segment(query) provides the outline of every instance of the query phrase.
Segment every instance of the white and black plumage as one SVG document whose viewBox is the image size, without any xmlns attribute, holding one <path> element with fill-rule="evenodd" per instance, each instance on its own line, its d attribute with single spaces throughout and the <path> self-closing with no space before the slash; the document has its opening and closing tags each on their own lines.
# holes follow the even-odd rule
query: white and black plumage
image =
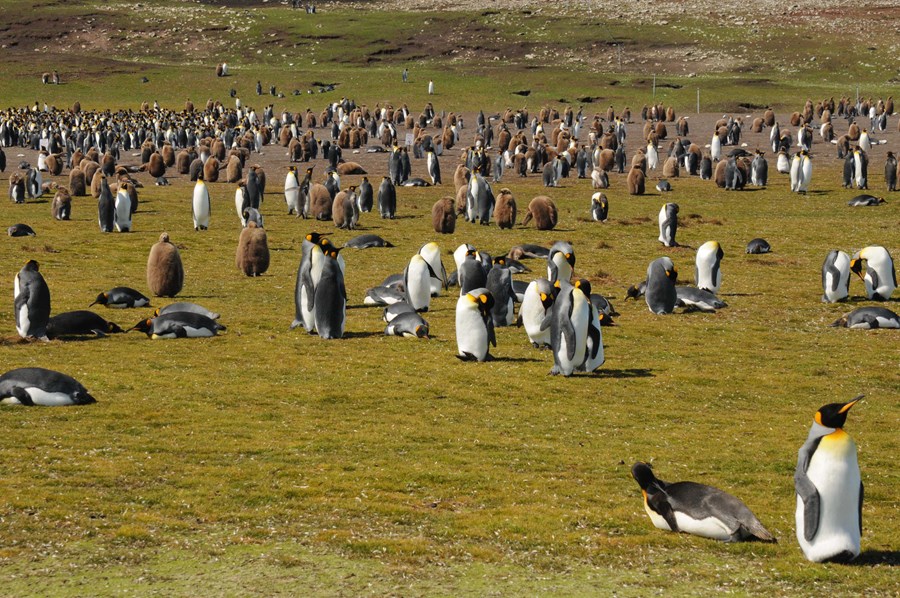
<svg viewBox="0 0 900 598">
<path fill-rule="evenodd" d="M 47 340 L 46 328 L 48 323 L 51 311 L 51 301 L 49 288 L 39 270 L 39 264 L 34 260 L 29 260 L 22 268 L 14 279 L 14 309 L 17 333 L 23 338 L 35 338 Z"/>
<path fill-rule="evenodd" d="M 667 483 L 657 478 L 648 464 L 639 461 L 632 468 L 632 476 L 641 488 L 646 512 L 656 528 L 687 533 L 726 542 L 753 540 L 776 542 L 775 538 L 740 499 L 714 487 L 693 482 Z"/>
<path fill-rule="evenodd" d="M 84 386 L 68 375 L 48 369 L 33 367 L 15 369 L 7 372 L 0 376 L 0 404 L 19 404 L 27 406 L 54 406 L 83 405 L 97 402 Z"/>
</svg>

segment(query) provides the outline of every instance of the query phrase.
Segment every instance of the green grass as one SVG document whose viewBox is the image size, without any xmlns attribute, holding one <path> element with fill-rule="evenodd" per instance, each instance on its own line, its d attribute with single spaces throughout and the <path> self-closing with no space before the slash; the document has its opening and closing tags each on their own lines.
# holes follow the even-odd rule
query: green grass
<svg viewBox="0 0 900 598">
<path fill-rule="evenodd" d="M 197 301 L 220 313 L 228 331 L 222 338 L 153 342 L 136 333 L 83 342 L 21 343 L 15 335 L 12 301 L 0 302 L 0 361 L 5 369 L 37 365 L 65 371 L 85 384 L 99 403 L 85 408 L 0 410 L 3 427 L 0 574 L 4 595 L 172 595 L 315 594 L 348 595 L 622 594 L 674 593 L 889 595 L 895 593 L 897 556 L 898 348 L 896 331 L 853 331 L 826 326 L 856 305 L 822 305 L 819 270 L 827 250 L 881 243 L 897 257 L 897 200 L 875 209 L 850 209 L 829 149 L 818 145 L 812 195 L 802 198 L 789 194 L 786 179 L 773 171 L 768 189 L 729 194 L 697 179 L 676 179 L 672 196 L 629 197 L 620 176 L 612 176 L 611 223 L 588 223 L 589 183 L 569 179 L 561 189 L 542 189 L 537 178 L 503 178 L 523 209 L 532 196 L 547 193 L 560 207 L 560 227 L 552 232 L 459 224 L 455 235 L 441 236 L 431 232 L 429 207 L 451 189 L 400 189 L 398 221 L 363 215 L 362 226 L 396 243 L 396 249 L 347 251 L 348 338 L 330 342 L 289 329 L 301 239 L 308 231 L 334 228 L 285 216 L 279 189 L 286 165 L 279 148 L 266 149 L 269 192 L 263 205 L 273 265 L 262 279 L 246 279 L 233 265 L 238 230 L 231 184 L 212 184 L 213 218 L 209 232 L 194 233 L 190 218 L 190 183 L 176 176 L 170 188 L 156 188 L 144 174 L 134 234 L 98 234 L 93 198 L 74 198 L 73 222 L 51 222 L 46 198 L 19 206 L 0 201 L 0 223 L 27 222 L 39 232 L 36 238 L 1 240 L 0 277 L 8 286 L 26 259 L 37 259 L 52 292 L 54 313 L 86 307 L 100 291 L 122 284 L 145 290 L 146 253 L 164 229 L 181 248 L 187 280 L 179 300 Z M 548 243 L 562 237 L 575 243 L 578 275 L 588 277 L 619 309 L 618 327 L 604 329 L 607 362 L 595 376 L 549 377 L 551 355 L 531 349 L 521 328 L 500 329 L 493 364 L 457 362 L 452 295 L 439 297 L 427 315 L 434 339 L 419 341 L 383 337 L 380 310 L 361 307 L 365 289 L 402 268 L 422 243 L 435 239 L 447 253 L 464 241 L 497 255 L 518 242 Z M 857 440 L 866 492 L 862 565 L 847 567 L 806 563 L 794 539 L 792 467 L 817 407 L 865 392 L 868 399 L 852 411 L 846 429 Z M 98 64 L 59 88 L 37 87 L 33 60 L 16 54 L 0 89 L 1 105 L 19 105 L 46 97 L 57 105 L 134 107 L 144 99 L 179 105 L 203 76 L 203 94 L 226 100 L 229 86 L 300 80 L 266 59 L 224 81 L 210 76 L 210 67 L 169 63 L 161 55 L 137 68 L 113 55 L 121 71 L 107 75 L 108 63 Z M 779 539 L 778 545 L 727 545 L 655 530 L 647 518 L 628 468 L 636 460 L 653 460 L 660 478 L 710 483 L 739 495 Z M 715 238 L 725 249 L 723 297 L 730 306 L 718 313 L 653 317 L 643 303 L 623 302 L 624 289 L 643 278 L 649 260 L 670 254 L 684 279 L 692 280 L 694 250 L 659 247 L 655 214 L 667 199 L 681 204 L 680 243 L 693 247 Z M 336 63 L 333 56 L 301 76 L 346 81 L 338 92 L 366 102 L 424 103 L 423 85 L 398 93 L 398 64 Z M 423 61 L 422 74 L 442 73 L 438 109 L 502 108 L 512 96 L 484 83 L 502 77 L 499 65 L 471 78 L 437 58 Z M 598 95 L 582 74 L 540 69 L 537 107 L 547 98 Z M 795 108 L 807 96 L 803 83 L 779 77 L 760 103 L 773 102 L 796 85 Z M 773 254 L 747 257 L 743 246 L 756 235 L 770 240 Z M 148 311 L 97 310 L 120 324 L 131 326 Z M 330 95 L 284 99 L 289 107 L 319 110 Z M 693 90 L 667 90 L 680 113 L 690 108 Z M 610 99 L 641 105 L 649 95 L 646 86 Z M 735 96 L 730 74 L 703 79 L 721 82 L 722 101 Z M 322 14 L 323 30 L 353 16 Z M 880 168 L 872 168 L 871 187 L 881 194 Z M 151 80 L 152 96 L 137 80 L 144 71 Z M 448 181 L 455 150 L 442 163 Z M 373 22 L 360 39 L 381 35 Z M 334 231 L 339 246 L 353 235 Z M 263 11 L 270 23 L 281 8 Z M 400 23 L 423 19 L 401 13 Z M 65 9 L 91 12 L 90 4 Z"/>
</svg>

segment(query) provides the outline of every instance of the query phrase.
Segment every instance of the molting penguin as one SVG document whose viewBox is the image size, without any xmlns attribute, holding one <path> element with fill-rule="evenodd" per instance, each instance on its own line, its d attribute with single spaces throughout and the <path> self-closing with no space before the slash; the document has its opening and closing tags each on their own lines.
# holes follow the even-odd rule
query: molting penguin
<svg viewBox="0 0 900 598">
<path fill-rule="evenodd" d="M 655 314 L 668 314 L 673 312 L 677 297 L 675 286 L 677 279 L 677 270 L 670 258 L 662 257 L 651 262 L 648 268 L 645 294 L 645 299 L 651 312 Z"/>
<path fill-rule="evenodd" d="M 650 466 L 642 462 L 636 462 L 632 468 L 632 476 L 641 488 L 646 511 L 655 527 L 665 530 L 688 533 L 725 542 L 752 540 L 775 542 L 775 538 L 740 499 L 714 487 L 693 482 L 668 483 L 656 478 Z"/>
<path fill-rule="evenodd" d="M 184 271 L 179 252 L 176 246 L 170 242 L 168 233 L 164 232 L 160 236 L 159 241 L 152 246 L 148 256 L 147 269 L 147 281 L 150 291 L 157 296 L 173 297 L 183 289 Z"/>
<path fill-rule="evenodd" d="M 849 402 L 827 404 L 817 411 L 806 441 L 798 451 L 798 461 L 794 476 L 796 496 L 796 529 L 798 541 L 805 557 L 812 562 L 847 562 L 859 556 L 862 525 L 863 488 L 857 457 L 856 444 L 843 429 L 849 411 L 863 396 L 859 396 Z"/>
<path fill-rule="evenodd" d="M 883 301 L 890 300 L 891 296 L 897 285 L 896 274 L 891 256 L 883 246 L 868 246 L 856 253 L 850 261 L 850 270 L 858 275 L 864 281 L 867 299 Z M 862 261 L 866 261 L 866 274 L 862 275 Z"/>
<path fill-rule="evenodd" d="M 675 203 L 667 203 L 662 206 L 658 217 L 659 225 L 659 241 L 667 247 L 678 247 L 675 237 L 677 232 L 679 206 Z"/>
<path fill-rule="evenodd" d="M 84 386 L 69 376 L 55 371 L 42 368 L 19 368 L 7 372 L 0 376 L 0 405 L 19 404 L 29 406 L 61 406 L 90 404 L 97 402 Z"/>
<path fill-rule="evenodd" d="M 23 338 L 37 338 L 43 340 L 48 340 L 46 330 L 51 311 L 51 300 L 49 288 L 39 270 L 39 264 L 34 260 L 29 260 L 18 273 L 14 280 L 14 310 L 17 333 Z"/>
<path fill-rule="evenodd" d="M 496 347 L 496 340 L 491 312 L 494 302 L 492 295 L 486 288 L 478 288 L 461 295 L 457 302 L 456 308 L 455 331 L 458 349 L 457 358 L 463 361 L 477 361 L 481 362 L 493 360 L 489 352 L 489 345 Z"/>
<path fill-rule="evenodd" d="M 834 327 L 846 327 L 856 329 L 900 328 L 900 317 L 892 311 L 882 307 L 865 307 L 856 309 L 840 318 L 829 326 Z"/>
<path fill-rule="evenodd" d="M 717 294 L 722 282 L 721 261 L 724 256 L 724 252 L 717 241 L 708 241 L 698 248 L 695 261 L 695 283 L 698 288 L 709 291 Z"/>
</svg>

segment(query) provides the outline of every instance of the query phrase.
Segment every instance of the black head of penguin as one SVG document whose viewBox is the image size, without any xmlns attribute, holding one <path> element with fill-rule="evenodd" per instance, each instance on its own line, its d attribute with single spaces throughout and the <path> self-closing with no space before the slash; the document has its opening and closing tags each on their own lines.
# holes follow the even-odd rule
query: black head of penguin
<svg viewBox="0 0 900 598">
<path fill-rule="evenodd" d="M 153 320 L 148 318 L 149 319 L 143 319 L 136 324 L 124 332 L 130 332 L 131 330 L 135 330 L 146 333 L 149 337 L 152 329 Z"/>
<path fill-rule="evenodd" d="M 650 465 L 643 462 L 636 462 L 631 469 L 632 476 L 644 492 L 656 492 L 660 487 L 660 482 L 655 476 Z"/>
<path fill-rule="evenodd" d="M 850 409 L 858 402 L 862 399 L 864 395 L 860 395 L 846 403 L 833 403 L 822 406 L 815 415 L 815 422 L 828 428 L 838 429 L 842 429 L 846 421 Z"/>
<path fill-rule="evenodd" d="M 591 290 L 591 285 L 589 281 L 585 279 L 580 279 L 574 282 L 574 286 L 579 289 L 584 293 L 585 297 L 590 298 Z"/>
</svg>

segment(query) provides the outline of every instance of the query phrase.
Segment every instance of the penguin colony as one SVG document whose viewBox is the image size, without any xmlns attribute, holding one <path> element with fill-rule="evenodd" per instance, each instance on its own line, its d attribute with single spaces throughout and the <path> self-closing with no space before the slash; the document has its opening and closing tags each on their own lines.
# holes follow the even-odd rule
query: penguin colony
<svg viewBox="0 0 900 598">
<path fill-rule="evenodd" d="M 37 148 L 41 140 L 48 142 L 35 167 L 9 177 L 9 199 L 16 204 L 44 195 L 41 171 L 59 176 L 67 166 L 69 186 L 55 189 L 52 218 L 70 220 L 73 199 L 89 192 L 96 198 L 101 232 L 130 232 L 138 209 L 136 172 L 147 172 L 156 185 L 168 186 L 168 169 L 195 182 L 190 208 L 195 232 L 211 227 L 211 184 L 223 179 L 236 186 L 235 205 L 241 227 L 235 266 L 249 277 L 265 274 L 270 259 L 261 211 L 265 190 L 265 171 L 245 164 L 251 154 L 276 143 L 289 150 L 283 189 L 286 213 L 352 229 L 374 208 L 384 220 L 397 217 L 400 186 L 442 186 L 440 158 L 461 141 L 462 118 L 450 114 L 444 129 L 430 103 L 417 120 L 407 107 L 378 106 L 373 110 L 344 98 L 316 114 L 275 113 L 271 104 L 259 115 L 251 108 L 228 109 L 211 100 L 205 111 L 157 112 L 142 116 L 124 113 L 102 120 L 79 110 L 58 114 L 22 110 L 0 114 L 0 146 Z M 496 258 L 465 243 L 453 253 L 457 271 L 448 277 L 437 242 L 426 242 L 409 260 L 405 270 L 366 292 L 365 304 L 382 306 L 386 335 L 429 339 L 430 327 L 423 315 L 452 282 L 458 287 L 455 334 L 459 360 L 489 362 L 497 342 L 496 328 L 519 324 L 533 347 L 550 349 L 553 375 L 595 371 L 605 363 L 602 330 L 616 313 L 608 299 L 592 292 L 590 280 L 575 277 L 575 247 L 561 240 L 551 247 L 519 246 Z M 571 174 L 591 180 L 591 189 L 610 189 L 609 173 L 625 174 L 627 118 L 608 113 L 606 119 L 546 109 L 532 119 L 525 109 L 496 116 L 499 126 L 479 115 L 473 145 L 462 149 L 452 180 L 456 193 L 439 199 L 431 210 L 435 234 L 453 233 L 459 216 L 470 223 L 507 229 L 517 226 L 516 197 L 508 186 L 495 193 L 490 182 L 539 174 L 545 187 L 559 187 Z M 795 478 L 797 537 L 805 557 L 814 562 L 851 560 L 860 554 L 862 487 L 855 446 L 842 427 L 857 400 L 823 406 L 817 413 L 807 441 L 800 450 Z M 661 168 L 665 179 L 696 175 L 729 191 L 770 184 L 764 149 L 751 154 L 739 147 L 743 120 L 723 116 L 705 150 L 687 139 L 687 120 L 682 118 L 665 158 L 663 108 L 654 106 L 641 112 L 647 125 L 623 184 L 630 195 L 646 194 L 648 172 Z M 654 527 L 726 541 L 776 540 L 741 500 L 716 488 L 691 482 L 667 483 L 657 478 L 648 464 L 638 462 L 631 469 Z M 790 174 L 790 191 L 805 194 L 812 188 L 812 114 L 822 119 L 821 136 L 845 162 L 844 187 L 868 190 L 868 157 L 874 137 L 865 130 L 854 132 L 852 119 L 864 110 L 843 101 L 839 108 L 821 102 L 799 130 L 795 154 L 792 134 L 767 114 L 757 128 L 769 127 L 777 173 Z M 323 234 L 311 232 L 303 239 L 295 287 L 295 327 L 329 340 L 344 337 L 347 313 L 346 265 L 341 250 Z M 713 239 L 695 250 L 695 286 L 677 285 L 678 269 L 669 256 L 650 262 L 645 279 L 628 290 L 629 299 L 643 296 L 652 314 L 672 314 L 676 307 L 713 311 L 727 307 L 717 296 L 723 282 L 724 249 Z M 15 329 L 22 338 L 44 339 L 122 333 L 121 327 L 85 309 L 51 316 L 50 290 L 35 260 L 29 260 L 14 278 Z M 853 254 L 832 250 L 822 267 L 823 301 L 834 302 L 849 298 L 850 273 L 858 274 L 871 301 L 889 301 L 897 287 L 894 263 L 887 248 L 873 244 Z M 23 367 L 0 376 L 0 402 L 27 405 L 82 405 L 96 401 L 80 383 L 60 372 Z M 209 337 L 224 330 L 216 314 L 197 304 L 177 302 L 130 327 L 155 338 Z M 184 287 L 184 270 L 178 250 L 164 232 L 148 257 L 147 285 L 153 295 L 175 297 Z M 343 191 L 340 176 L 368 174 L 362 167 L 341 157 L 344 149 L 386 154 L 385 174 L 376 193 L 367 178 Z M 854 328 L 899 328 L 900 318 L 886 307 L 859 307 L 832 325 Z M 550 231 L 559 223 L 559 211 L 550 197 L 530 198 L 520 225 Z M 149 299 L 133 288 L 117 287 L 96 296 L 95 304 L 121 308 L 148 307 Z M 675 248 L 679 205 L 669 201 L 659 212 L 659 243 Z M 398 146 L 398 125 L 414 124 L 413 158 L 424 160 L 427 178 L 411 177 L 410 149 Z M 597 224 L 609 221 L 610 202 L 604 192 L 593 193 L 587 212 Z M 547 276 L 519 282 L 511 274 L 529 271 L 522 259 L 546 259 Z M 313 166 L 302 177 L 294 163 L 327 160 L 324 181 L 313 182 Z M 345 245 L 360 249 L 393 246 L 376 235 L 361 235 Z M 830 114 L 846 116 L 851 124 L 847 138 L 833 139 Z M 889 151 L 884 165 L 887 191 L 896 191 L 897 161 Z M 769 253 L 770 243 L 759 237 L 748 242 L 746 254 Z M 123 152 L 140 151 L 140 167 L 116 166 Z M 850 200 L 851 206 L 877 206 L 885 200 L 866 195 Z M 27 224 L 9 227 L 9 236 L 35 234 Z M 667 179 L 655 185 L 660 193 L 676 193 Z M 330 139 L 315 138 L 321 128 L 331 131 Z M 440 135 L 428 135 L 426 126 L 436 126 Z M 664 119 L 675 121 L 671 107 Z M 228 74 L 223 63 L 216 74 Z"/>
</svg>

